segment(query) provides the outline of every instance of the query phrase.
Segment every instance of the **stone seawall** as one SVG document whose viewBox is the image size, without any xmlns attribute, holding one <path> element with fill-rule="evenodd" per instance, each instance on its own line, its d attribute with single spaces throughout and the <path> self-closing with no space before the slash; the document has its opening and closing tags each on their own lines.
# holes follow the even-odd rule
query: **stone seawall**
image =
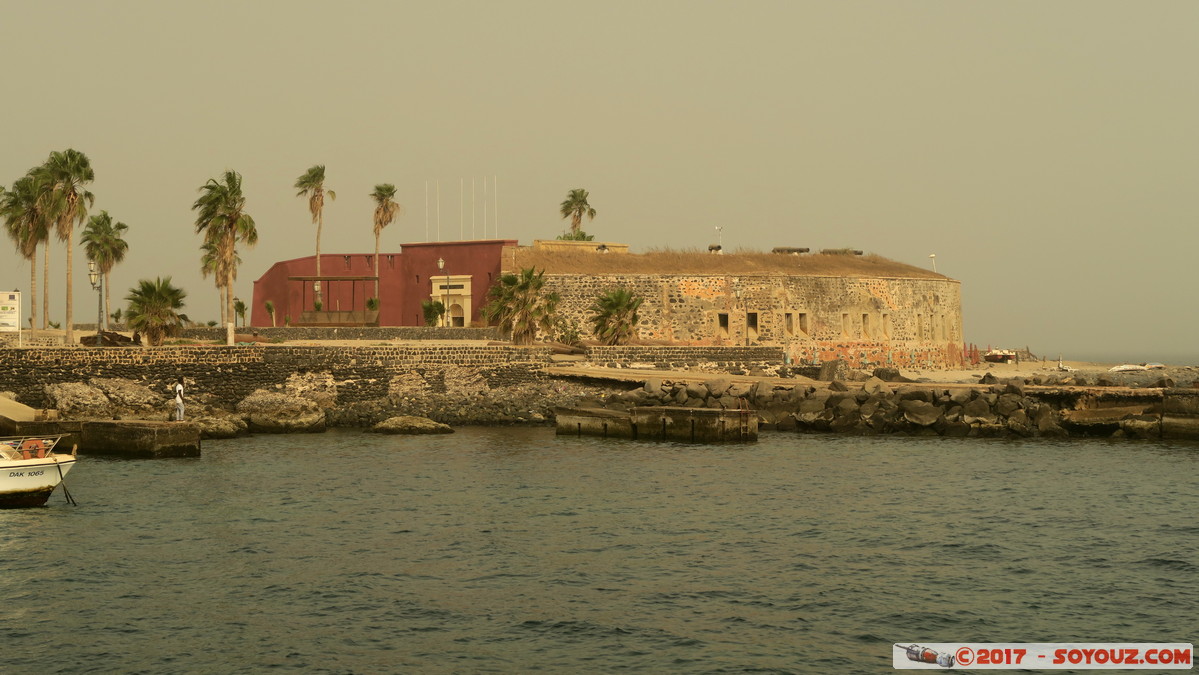
<svg viewBox="0 0 1199 675">
<path fill-rule="evenodd" d="M 96 378 L 129 380 L 168 397 L 174 379 L 184 376 L 190 398 L 212 406 L 231 408 L 257 389 L 315 389 L 338 406 L 382 398 L 411 387 L 418 380 L 444 391 L 446 377 L 462 377 L 467 369 L 470 378 L 489 387 L 504 387 L 538 381 L 540 367 L 549 362 L 550 349 L 542 347 L 443 345 L 335 347 L 270 346 L 56 349 L 0 349 L 0 390 L 14 392 L 18 401 L 35 408 L 55 407 L 47 399 L 46 385 L 86 382 Z M 307 381 L 307 387 L 297 387 L 297 380 Z"/>
<path fill-rule="evenodd" d="M 240 335 L 256 334 L 263 339 L 283 341 L 296 340 L 437 340 L 500 340 L 497 328 L 404 326 L 388 327 L 342 327 L 296 326 L 256 327 L 238 327 L 235 332 Z M 220 327 L 184 328 L 178 335 L 186 339 L 224 341 L 226 336 L 225 329 Z"/>
</svg>

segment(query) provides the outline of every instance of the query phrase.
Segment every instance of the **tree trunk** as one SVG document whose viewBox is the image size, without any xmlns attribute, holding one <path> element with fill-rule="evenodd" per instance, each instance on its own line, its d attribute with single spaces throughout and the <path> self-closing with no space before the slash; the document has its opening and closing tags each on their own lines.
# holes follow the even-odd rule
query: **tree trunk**
<svg viewBox="0 0 1199 675">
<path fill-rule="evenodd" d="M 380 238 L 378 234 L 376 234 L 375 241 L 374 272 L 376 278 L 375 281 L 374 297 L 378 299 L 379 293 L 379 262 L 380 242 Z"/>
<path fill-rule="evenodd" d="M 31 268 L 30 306 L 30 316 L 29 325 L 31 331 L 36 328 L 37 307 L 36 306 L 37 297 L 36 272 L 36 265 L 37 259 L 35 246 L 34 255 L 29 259 Z"/>
<path fill-rule="evenodd" d="M 41 324 L 41 328 L 44 330 L 48 328 L 49 304 L 50 287 L 49 289 L 50 251 L 51 246 L 49 238 L 47 238 L 44 247 L 43 293 L 43 310 Z"/>
<path fill-rule="evenodd" d="M 109 330 L 110 297 L 111 291 L 110 272 L 104 272 L 104 297 L 103 320 L 105 330 Z"/>
<path fill-rule="evenodd" d="M 226 277 L 226 303 L 227 311 L 225 324 L 227 325 L 232 322 L 232 319 L 235 315 L 233 305 L 233 296 L 232 292 L 234 279 L 233 276 L 233 267 L 230 263 Z M 227 344 L 231 347 L 233 343 L 231 333 L 227 339 Z M 229 249 L 232 250 L 232 245 Z"/>
<path fill-rule="evenodd" d="M 74 345 L 73 314 L 73 226 L 66 239 L 67 251 L 66 297 L 65 342 L 68 345 Z"/>
<path fill-rule="evenodd" d="M 317 277 L 321 276 L 320 242 L 323 224 L 323 213 L 318 210 L 317 219 L 317 228 L 315 256 L 316 260 L 315 268 Z M 321 295 L 318 281 L 318 285 L 316 290 L 314 296 L 317 301 L 321 300 Z"/>
</svg>

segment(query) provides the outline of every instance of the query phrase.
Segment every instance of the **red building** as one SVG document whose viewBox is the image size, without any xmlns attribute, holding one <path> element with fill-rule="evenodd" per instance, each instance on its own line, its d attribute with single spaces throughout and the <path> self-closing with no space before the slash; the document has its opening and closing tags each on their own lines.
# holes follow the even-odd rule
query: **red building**
<svg viewBox="0 0 1199 675">
<path fill-rule="evenodd" d="M 254 283 L 250 320 L 251 326 L 294 325 L 354 325 L 411 326 L 425 325 L 421 303 L 427 300 L 439 300 L 447 307 L 446 324 L 465 327 L 481 321 L 479 313 L 491 284 L 500 277 L 501 259 L 505 247 L 517 246 L 517 240 L 496 240 L 415 243 L 403 244 L 399 253 L 380 253 L 378 269 L 378 313 L 367 310 L 367 301 L 375 296 L 375 254 L 321 254 L 321 277 L 316 276 L 315 255 L 276 263 Z M 268 300 L 274 305 L 274 321 L 266 307 Z M 317 311 L 316 302 L 319 297 L 321 309 Z"/>
</svg>

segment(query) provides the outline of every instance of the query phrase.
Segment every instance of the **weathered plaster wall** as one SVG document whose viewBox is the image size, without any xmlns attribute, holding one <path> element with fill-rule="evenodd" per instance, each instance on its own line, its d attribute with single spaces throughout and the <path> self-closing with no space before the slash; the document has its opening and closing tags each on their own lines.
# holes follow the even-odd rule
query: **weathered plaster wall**
<svg viewBox="0 0 1199 675">
<path fill-rule="evenodd" d="M 559 313 L 586 332 L 594 297 L 615 288 L 626 288 L 645 299 L 640 311 L 640 338 L 701 345 L 779 345 L 795 363 L 844 359 L 856 366 L 891 365 L 898 367 L 943 367 L 960 363 L 962 338 L 960 283 L 949 279 L 863 278 L 769 275 L 716 276 L 688 275 L 546 275 L 548 288 L 560 294 Z"/>
</svg>

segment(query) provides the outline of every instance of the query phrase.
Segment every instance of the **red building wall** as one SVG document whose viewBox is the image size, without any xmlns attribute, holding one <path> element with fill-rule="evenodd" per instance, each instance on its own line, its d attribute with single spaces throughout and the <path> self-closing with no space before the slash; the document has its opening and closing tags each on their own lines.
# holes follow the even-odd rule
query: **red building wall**
<svg viewBox="0 0 1199 675">
<path fill-rule="evenodd" d="M 479 313 L 491 284 L 500 276 L 501 254 L 504 246 L 516 246 L 516 240 L 480 240 L 476 241 L 412 243 L 402 245 L 400 253 L 381 253 L 379 263 L 380 326 L 403 326 L 424 325 L 421 302 L 429 298 L 432 291 L 432 278 L 444 275 L 470 275 L 472 310 L 469 323 L 482 322 Z M 271 319 L 264 306 L 267 300 L 274 302 L 276 325 L 283 326 L 288 317 L 297 322 L 302 311 L 311 310 L 314 297 L 311 282 L 289 281 L 289 277 L 316 276 L 315 255 L 275 263 L 255 282 L 250 317 L 251 326 L 272 326 Z M 322 283 L 323 309 L 328 310 L 358 310 L 364 307 L 366 299 L 374 295 L 373 282 L 327 281 Z M 351 276 L 374 276 L 374 253 L 334 254 L 321 255 L 321 275 L 326 277 Z M 445 260 L 445 270 L 438 269 L 437 259 Z"/>
</svg>

